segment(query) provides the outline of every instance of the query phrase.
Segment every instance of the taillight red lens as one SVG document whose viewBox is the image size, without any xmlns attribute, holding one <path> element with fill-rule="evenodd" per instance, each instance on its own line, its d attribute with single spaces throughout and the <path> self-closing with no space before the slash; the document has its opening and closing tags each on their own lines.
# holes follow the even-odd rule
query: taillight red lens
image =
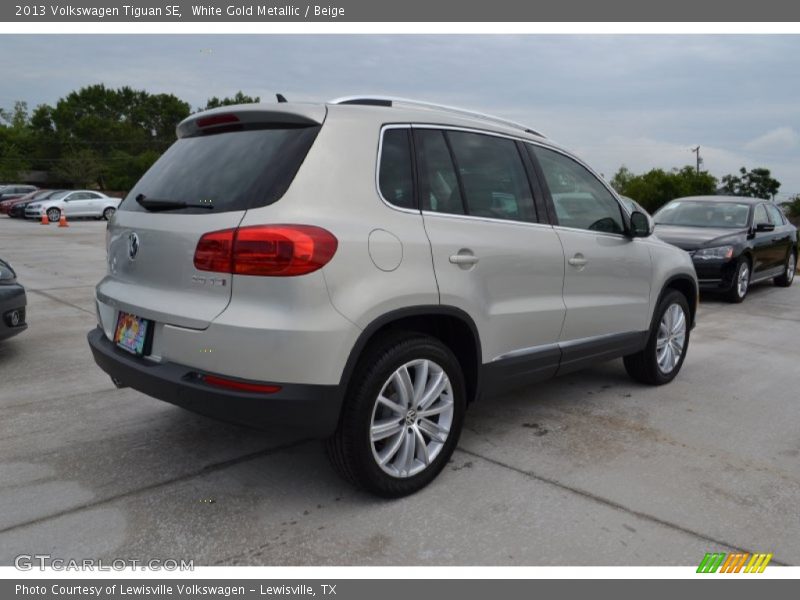
<svg viewBox="0 0 800 600">
<path fill-rule="evenodd" d="M 224 230 L 207 233 L 202 236 L 197 245 L 194 256 L 194 265 L 198 270 L 220 272 L 228 273 L 232 272 L 232 261 L 235 229 Z"/>
<path fill-rule="evenodd" d="M 257 276 L 295 276 L 307 274 L 317 270 L 329 262 L 337 250 L 338 242 L 334 235 L 322 228 L 306 225 L 265 225 L 213 232 L 203 235 L 198 244 L 194 259 L 195 267 L 200 270 Z"/>
<path fill-rule="evenodd" d="M 239 391 L 268 394 L 279 392 L 281 390 L 281 386 L 253 383 L 234 380 L 211 375 L 204 375 L 201 380 L 207 384 L 219 387 L 222 387 Z"/>
</svg>

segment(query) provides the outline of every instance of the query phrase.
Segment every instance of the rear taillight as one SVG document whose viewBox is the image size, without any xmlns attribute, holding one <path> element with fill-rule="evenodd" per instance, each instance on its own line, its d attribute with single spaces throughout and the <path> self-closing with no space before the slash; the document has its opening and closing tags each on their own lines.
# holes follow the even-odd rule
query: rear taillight
<svg viewBox="0 0 800 600">
<path fill-rule="evenodd" d="M 194 255 L 194 265 L 199 270 L 258 276 L 296 276 L 314 272 L 329 262 L 337 250 L 338 241 L 329 231 L 318 227 L 306 225 L 264 225 L 218 231 L 204 234 L 199 241 Z"/>
<path fill-rule="evenodd" d="M 231 268 L 233 241 L 235 230 L 230 229 L 204 234 L 199 241 L 196 248 L 194 258 L 194 265 L 198 270 L 220 272 L 232 272 Z"/>
</svg>

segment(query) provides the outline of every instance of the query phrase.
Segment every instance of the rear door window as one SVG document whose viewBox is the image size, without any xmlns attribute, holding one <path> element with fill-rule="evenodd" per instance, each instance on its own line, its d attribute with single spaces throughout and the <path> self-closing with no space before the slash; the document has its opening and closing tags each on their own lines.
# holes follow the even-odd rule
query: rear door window
<svg viewBox="0 0 800 600">
<path fill-rule="evenodd" d="M 273 203 L 284 194 L 312 145 L 320 126 L 287 127 L 283 126 L 222 132 L 179 139 L 162 155 L 137 183 L 120 206 L 120 210 L 142 212 L 146 210 L 134 200 L 140 193 L 148 199 L 192 204 L 213 205 L 213 210 L 191 207 L 168 211 L 171 215 L 176 212 L 203 214 L 245 210 Z"/>
<path fill-rule="evenodd" d="M 458 171 L 467 209 L 469 215 L 507 220 L 526 221 L 535 221 L 535 215 L 532 196 L 526 172 L 516 144 L 513 140 L 489 135 L 448 130 L 447 135 Z"/>
<path fill-rule="evenodd" d="M 419 129 L 414 132 L 415 147 L 417 154 L 421 205 L 423 210 L 453 214 L 465 214 L 464 208 L 457 175 L 448 146 L 442 131 L 430 129 Z"/>
</svg>

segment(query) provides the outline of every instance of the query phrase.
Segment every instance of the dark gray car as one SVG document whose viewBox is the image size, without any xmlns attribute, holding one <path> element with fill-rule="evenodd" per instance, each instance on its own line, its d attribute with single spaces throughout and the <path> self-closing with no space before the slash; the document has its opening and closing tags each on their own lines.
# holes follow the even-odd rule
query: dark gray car
<svg viewBox="0 0 800 600">
<path fill-rule="evenodd" d="M 18 283 L 15 272 L 8 263 L 0 259 L 0 340 L 6 339 L 24 331 L 28 327 L 25 320 L 26 306 L 26 295 L 23 286 Z"/>
</svg>

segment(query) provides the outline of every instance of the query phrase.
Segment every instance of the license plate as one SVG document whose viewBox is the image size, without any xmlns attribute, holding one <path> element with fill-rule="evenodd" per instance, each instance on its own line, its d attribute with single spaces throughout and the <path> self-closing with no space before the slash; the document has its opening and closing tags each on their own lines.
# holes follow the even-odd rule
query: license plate
<svg viewBox="0 0 800 600">
<path fill-rule="evenodd" d="M 116 345 L 125 350 L 134 354 L 141 356 L 145 354 L 148 331 L 151 325 L 151 322 L 138 316 L 120 311 L 117 322 L 114 337 L 114 341 Z"/>
</svg>

